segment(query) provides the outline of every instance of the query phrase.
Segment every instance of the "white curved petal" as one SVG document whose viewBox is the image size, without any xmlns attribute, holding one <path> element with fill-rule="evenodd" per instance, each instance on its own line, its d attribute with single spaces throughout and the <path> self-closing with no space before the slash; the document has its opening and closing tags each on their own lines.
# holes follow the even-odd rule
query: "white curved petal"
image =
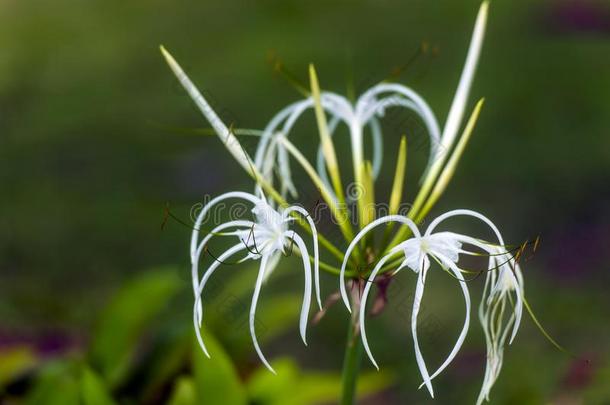
<svg viewBox="0 0 610 405">
<path fill-rule="evenodd" d="M 371 129 L 372 144 L 372 150 L 373 154 L 372 158 L 373 178 L 376 179 L 381 169 L 383 158 L 383 135 L 379 121 L 373 116 L 368 123 Z M 316 169 L 322 181 L 328 189 L 332 190 L 332 185 L 327 173 L 322 146 L 320 144 L 318 148 L 316 159 Z M 329 129 L 329 133 L 332 138 L 337 125 L 339 123 L 339 119 L 335 116 L 330 121 L 328 125 Z"/>
<path fill-rule="evenodd" d="M 314 222 L 309 213 L 304 208 L 297 206 L 292 206 L 287 208 L 284 212 L 286 218 L 292 211 L 299 212 L 306 219 L 311 229 L 314 248 L 314 280 L 316 296 L 316 299 L 319 306 L 320 310 L 322 310 L 321 294 L 320 287 L 319 262 L 319 251 L 318 236 L 316 227 Z"/>
<path fill-rule="evenodd" d="M 428 165 L 432 164 L 437 153 L 441 138 L 439 124 L 433 112 L 424 99 L 415 91 L 405 86 L 395 83 L 381 83 L 367 90 L 358 100 L 356 107 L 356 114 L 363 120 L 368 120 L 371 114 L 375 113 L 379 109 L 379 104 L 372 108 L 377 102 L 376 98 L 379 94 L 386 93 L 396 93 L 387 98 L 386 106 L 395 105 L 411 109 L 421 117 L 430 137 L 431 150 Z M 400 94 L 404 99 L 395 96 Z M 385 108 L 382 103 L 382 108 Z"/>
<path fill-rule="evenodd" d="M 472 210 L 464 209 L 455 209 L 457 210 L 452 210 L 440 215 L 431 222 L 427 229 L 425 234 L 426 236 L 430 235 L 437 226 L 443 221 L 452 217 L 459 216 L 470 216 L 479 219 L 488 225 L 492 230 L 495 234 L 499 241 L 500 245 L 504 245 L 504 241 L 496 225 L 492 221 L 482 214 Z"/>
<path fill-rule="evenodd" d="M 250 332 L 255 349 L 260 359 L 263 363 L 272 373 L 276 374 L 275 370 L 274 370 L 266 359 L 261 350 L 256 337 L 255 324 L 255 318 L 256 308 L 262 285 L 265 274 L 268 258 L 265 254 L 264 256 L 262 256 L 259 270 L 252 299 L 251 305 L 249 313 L 249 324 Z"/>
<path fill-rule="evenodd" d="M 373 356 L 369 346 L 365 328 L 366 312 L 366 306 L 369 293 L 377 274 L 390 257 L 391 257 L 401 249 L 393 248 L 388 254 L 381 258 L 371 273 L 366 284 L 361 298 L 359 315 L 360 331 L 363 345 L 368 356 L 373 365 L 379 370 L 379 367 Z"/>
<path fill-rule="evenodd" d="M 383 160 L 383 136 L 380 123 L 376 118 L 372 117 L 369 123 L 371 130 L 371 134 L 373 143 L 373 147 L 372 168 L 373 179 L 377 178 L 379 174 Z"/>
<path fill-rule="evenodd" d="M 427 271 L 423 270 L 418 273 L 418 276 L 411 317 L 411 328 L 414 344 L 416 360 L 423 380 L 432 398 L 434 398 L 434 394 L 428 371 L 420 349 L 417 334 L 417 318 L 423 296 Z"/>
<path fill-rule="evenodd" d="M 340 272 L 340 291 L 342 299 L 348 310 L 351 314 L 351 309 L 345 283 L 345 274 L 347 263 L 352 252 L 362 238 L 375 227 L 382 224 L 390 222 L 399 222 L 408 226 L 412 231 L 414 235 L 418 237 L 421 236 L 416 224 L 410 219 L 404 216 L 398 215 L 390 215 L 388 216 L 382 217 L 375 220 L 364 227 L 354 238 L 349 245 L 346 251 Z"/>
<path fill-rule="evenodd" d="M 197 340 L 201 348 L 207 357 L 209 358 L 210 356 L 206 348 L 202 338 L 200 329 L 202 318 L 201 320 L 202 308 L 200 311 L 201 305 L 201 294 L 208 280 L 218 267 L 223 262 L 238 252 L 245 250 L 245 246 L 240 243 L 230 248 L 219 256 L 218 260 L 215 260 L 205 272 L 201 281 L 198 286 L 196 294 L 193 312 L 193 321 Z"/>
<path fill-rule="evenodd" d="M 193 227 L 193 232 L 192 232 L 190 249 L 191 259 L 193 260 L 196 255 L 200 228 L 204 218 L 211 208 L 220 202 L 232 198 L 243 199 L 256 204 L 261 200 L 253 194 L 237 191 L 233 191 L 222 194 L 216 197 L 204 206 L 198 215 Z"/>
<path fill-rule="evenodd" d="M 311 298 L 312 289 L 311 270 L 307 248 L 302 238 L 298 234 L 292 233 L 291 238 L 293 239 L 300 251 L 303 263 L 304 273 L 305 278 L 304 281 L 304 293 L 299 325 L 300 334 L 305 345 L 307 345 L 306 336 L 306 331 L 308 320 Z"/>
<path fill-rule="evenodd" d="M 451 269 L 455 276 L 457 278 L 463 293 L 466 309 L 466 314 L 464 324 L 459 336 L 452 350 L 446 359 L 438 369 L 430 376 L 430 380 L 434 379 L 437 376 L 448 366 L 455 357 L 460 349 L 466 337 L 469 327 L 470 320 L 471 302 L 468 288 L 462 274 L 453 261 L 449 258 L 442 255 L 436 255 L 439 260 Z M 424 384 L 422 382 L 421 388 Z"/>
<path fill-rule="evenodd" d="M 251 221 L 240 220 L 232 221 L 220 225 L 216 227 L 209 232 L 200 243 L 198 247 L 195 255 L 192 259 L 192 278 L 193 290 L 195 297 L 197 293 L 197 289 L 199 282 L 199 277 L 198 270 L 199 260 L 203 249 L 207 244 L 213 236 L 223 230 L 234 227 L 242 227 L 247 228 L 251 227 L 253 223 Z M 199 316 L 199 322 L 201 322 L 201 306 L 197 309 Z"/>
<path fill-rule="evenodd" d="M 289 105 L 276 114 L 265 128 L 259 141 L 255 157 L 255 164 L 258 169 L 265 167 L 264 175 L 266 179 L 272 183 L 273 177 L 273 169 L 276 164 L 276 153 L 280 174 L 281 194 L 284 198 L 287 190 L 292 196 L 296 196 L 296 190 L 292 181 L 287 151 L 284 145 L 277 141 L 282 137 L 287 137 L 298 119 L 309 109 L 314 107 L 313 97 L 309 97 Z M 354 116 L 351 105 L 346 98 L 335 93 L 325 92 L 321 94 L 322 108 L 332 116 L 333 130 L 340 121 L 350 123 Z M 329 184 L 322 175 L 325 185 Z"/>
<path fill-rule="evenodd" d="M 517 290 L 516 295 L 517 299 L 515 311 L 515 322 L 513 326 L 513 330 L 509 342 L 511 344 L 516 336 L 522 319 L 523 309 L 523 299 L 524 295 L 523 280 L 520 267 L 517 263 L 514 270 L 515 272 L 515 280 L 517 284 Z"/>
</svg>

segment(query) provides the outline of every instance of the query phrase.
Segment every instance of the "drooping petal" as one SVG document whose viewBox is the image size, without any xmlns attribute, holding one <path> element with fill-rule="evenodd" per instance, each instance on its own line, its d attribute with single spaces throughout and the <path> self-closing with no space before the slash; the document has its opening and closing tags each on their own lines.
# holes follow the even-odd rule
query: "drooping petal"
<svg viewBox="0 0 610 405">
<path fill-rule="evenodd" d="M 230 248 L 218 257 L 205 272 L 201 281 L 198 286 L 196 294 L 193 312 L 193 321 L 198 343 L 205 354 L 209 358 L 210 356 L 203 341 L 200 330 L 202 318 L 201 299 L 202 299 L 201 295 L 206 284 L 210 277 L 221 264 L 235 254 L 241 251 L 245 250 L 245 246 L 240 243 Z"/>
<path fill-rule="evenodd" d="M 263 354 L 261 350 L 256 337 L 255 324 L 255 319 L 256 308 L 262 285 L 265 274 L 268 257 L 269 256 L 263 255 L 261 261 L 259 270 L 252 299 L 251 305 L 249 313 L 249 324 L 250 332 L 255 349 L 260 359 L 263 363 L 272 373 L 276 374 L 275 370 L 271 366 Z"/>
<path fill-rule="evenodd" d="M 361 95 L 356 105 L 356 113 L 361 121 L 367 122 L 373 114 L 390 106 L 401 106 L 412 110 L 421 117 L 430 137 L 431 152 L 428 164 L 432 163 L 440 142 L 440 131 L 438 122 L 433 112 L 424 99 L 417 93 L 408 87 L 394 83 L 381 83 L 371 88 Z M 390 97 L 385 98 L 380 101 L 376 100 L 377 95 L 385 93 L 393 93 Z"/>
<path fill-rule="evenodd" d="M 292 212 L 299 212 L 307 221 L 310 227 L 312 235 L 314 250 L 314 282 L 316 295 L 316 299 L 319 306 L 320 310 L 322 310 L 321 294 L 320 287 L 319 262 L 319 251 L 318 236 L 316 227 L 314 222 L 310 214 L 304 208 L 297 206 L 292 206 L 287 208 L 284 212 L 284 216 L 286 217 Z"/>
<path fill-rule="evenodd" d="M 401 248 L 394 248 L 386 255 L 381 258 L 371 273 L 365 286 L 361 297 L 359 318 L 361 339 L 362 339 L 362 343 L 369 358 L 373 365 L 379 370 L 379 367 L 373 356 L 369 346 L 365 328 L 366 312 L 366 306 L 369 293 L 377 274 L 390 257 L 391 258 Z"/>
<path fill-rule="evenodd" d="M 466 309 L 466 314 L 462 330 L 451 352 L 439 368 L 430 376 L 430 380 L 434 379 L 437 376 L 448 366 L 455 357 L 460 349 L 466 337 L 469 328 L 471 305 L 469 291 L 463 276 L 454 262 L 449 258 L 439 254 L 435 254 L 442 263 L 449 267 L 452 272 L 453 272 L 459 283 L 463 293 Z M 424 384 L 422 382 L 421 388 Z"/>
<path fill-rule="evenodd" d="M 427 271 L 423 270 L 418 273 L 417 283 L 414 298 L 411 320 L 411 328 L 416 359 L 421 376 L 432 398 L 434 398 L 434 394 L 430 378 L 419 344 L 417 333 L 417 319 L 421 303 L 423 296 Z"/>
<path fill-rule="evenodd" d="M 200 242 L 195 254 L 192 259 L 192 278 L 193 290 L 195 297 L 197 294 L 197 290 L 199 283 L 199 278 L 198 269 L 199 261 L 202 251 L 210 240 L 220 232 L 226 229 L 235 227 L 239 227 L 250 228 L 254 224 L 250 221 L 240 220 L 232 221 L 220 225 L 216 227 L 206 235 L 202 241 Z M 201 322 L 201 306 L 197 309 L 199 316 L 199 322 Z"/>
<path fill-rule="evenodd" d="M 306 331 L 308 320 L 311 298 L 312 289 L 311 270 L 308 251 L 303 239 L 298 235 L 293 233 L 290 237 L 293 239 L 301 253 L 304 271 L 304 293 L 299 325 L 300 334 L 305 345 L 307 345 L 306 336 Z"/>
<path fill-rule="evenodd" d="M 199 238 L 199 232 L 203 221 L 206 216 L 214 206 L 222 201 L 232 198 L 243 199 L 254 204 L 258 203 L 260 199 L 254 195 L 249 193 L 237 191 L 233 191 L 222 194 L 216 197 L 203 206 L 200 212 L 198 213 L 197 218 L 193 226 L 193 230 L 191 238 L 190 251 L 192 262 L 197 256 L 197 250 Z"/>
</svg>

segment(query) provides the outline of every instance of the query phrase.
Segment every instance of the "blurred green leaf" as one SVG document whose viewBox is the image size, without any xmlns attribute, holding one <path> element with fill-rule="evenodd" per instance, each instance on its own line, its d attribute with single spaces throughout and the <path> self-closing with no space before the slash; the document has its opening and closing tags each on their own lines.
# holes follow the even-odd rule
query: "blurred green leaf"
<svg viewBox="0 0 610 405">
<path fill-rule="evenodd" d="M 176 382 L 168 404 L 169 405 L 193 405 L 197 404 L 197 399 L 195 383 L 192 377 L 179 377 Z"/>
<path fill-rule="evenodd" d="M 13 380 L 34 367 L 38 362 L 37 355 L 31 347 L 24 345 L 20 345 L 0 350 L 0 387 L 2 387 Z"/>
<path fill-rule="evenodd" d="M 298 330 L 298 319 L 301 307 L 301 299 L 297 294 L 286 293 L 271 295 L 262 299 L 257 310 L 255 324 L 256 322 L 257 337 L 260 344 L 264 344 L 290 330 Z M 227 343 L 226 350 L 238 357 L 249 356 L 253 353 L 252 340 L 248 328 L 247 320 L 250 300 L 245 298 L 236 301 L 237 305 L 231 309 L 227 306 L 219 308 L 216 321 L 211 328 L 222 341 Z M 221 318 L 224 313 L 225 317 Z"/>
<path fill-rule="evenodd" d="M 103 380 L 92 370 L 88 367 L 84 366 L 82 371 L 81 380 L 81 394 L 84 405 L 112 405 L 116 403 L 112 398 Z"/>
<path fill-rule="evenodd" d="M 230 405 L 234 405 L 247 404 L 246 391 L 231 360 L 222 347 L 210 334 L 203 331 L 206 346 L 212 358 L 208 359 L 201 350 L 196 340 L 194 340 L 193 349 L 193 362 L 198 404 L 205 405 L 215 405 L 219 404 Z"/>
<path fill-rule="evenodd" d="M 283 333 L 292 328 L 298 331 L 298 320 L 301 308 L 302 300 L 302 296 L 295 294 L 284 294 L 273 296 L 261 301 L 260 307 L 257 311 L 257 316 L 260 317 L 260 342 L 267 341 Z"/>
<path fill-rule="evenodd" d="M 160 336 L 150 359 L 145 364 L 146 372 L 142 379 L 146 383 L 142 397 L 145 402 L 153 402 L 156 395 L 165 388 L 167 382 L 179 374 L 190 359 L 191 345 L 192 337 L 194 333 L 191 325 L 188 324 L 184 327 L 180 327 L 162 334 Z"/>
<path fill-rule="evenodd" d="M 254 402 L 272 405 L 308 405 L 313 403 L 336 402 L 340 396 L 341 390 L 341 376 L 337 373 L 301 371 L 292 359 L 275 359 L 273 363 L 278 375 L 274 375 L 261 367 L 251 378 L 247 386 L 249 395 Z M 358 396 L 363 397 L 387 388 L 395 382 L 392 374 L 388 372 L 376 372 L 374 373 L 366 373 L 361 376 L 358 383 Z"/>
<path fill-rule="evenodd" d="M 25 402 L 28 405 L 80 405 L 79 395 L 80 393 L 78 380 L 74 372 L 74 367 L 70 362 L 52 362 L 42 369 L 32 389 L 29 393 Z"/>
<path fill-rule="evenodd" d="M 145 273 L 122 288 L 104 311 L 92 342 L 91 356 L 92 360 L 112 388 L 124 380 L 133 362 L 143 334 L 149 325 L 161 311 L 178 290 L 182 283 L 173 269 L 166 269 Z"/>
</svg>

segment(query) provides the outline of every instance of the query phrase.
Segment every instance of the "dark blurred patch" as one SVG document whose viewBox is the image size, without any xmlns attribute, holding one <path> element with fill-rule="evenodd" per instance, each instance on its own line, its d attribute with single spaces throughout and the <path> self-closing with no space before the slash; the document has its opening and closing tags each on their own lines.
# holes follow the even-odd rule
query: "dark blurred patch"
<svg viewBox="0 0 610 405">
<path fill-rule="evenodd" d="M 55 330 L 40 330 L 33 333 L 27 333 L 0 331 L 0 350 L 16 346 L 27 346 L 33 349 L 39 357 L 47 357 L 58 356 L 77 349 L 81 347 L 83 343 L 82 339 L 63 331 Z"/>
<path fill-rule="evenodd" d="M 562 0 L 548 3 L 542 13 L 542 21 L 544 27 L 554 33 L 564 34 L 587 33 L 610 35 L 610 3 L 603 1 Z"/>
<path fill-rule="evenodd" d="M 590 384 L 597 368 L 597 363 L 590 359 L 596 354 L 590 353 L 587 357 L 575 359 L 570 365 L 565 375 L 562 383 L 563 387 L 573 389 L 582 389 Z"/>
<path fill-rule="evenodd" d="M 549 257 L 547 269 L 555 275 L 567 280 L 584 280 L 589 279 L 597 273 L 602 273 L 608 254 L 607 250 L 610 245 L 610 224 L 601 218 L 583 219 L 573 218 L 569 220 L 564 220 L 562 226 L 557 230 L 557 234 L 551 236 L 548 244 L 552 249 L 549 253 Z M 595 208 L 589 211 L 596 212 Z"/>
</svg>

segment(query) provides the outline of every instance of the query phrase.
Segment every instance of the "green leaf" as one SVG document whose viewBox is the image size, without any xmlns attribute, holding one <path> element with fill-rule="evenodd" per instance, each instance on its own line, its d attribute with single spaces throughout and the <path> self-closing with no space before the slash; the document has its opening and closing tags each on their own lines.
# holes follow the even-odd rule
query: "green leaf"
<svg viewBox="0 0 610 405">
<path fill-rule="evenodd" d="M 163 309 L 172 296 L 176 293 L 181 285 L 181 281 L 173 270 L 165 269 L 146 273 L 123 287 L 112 300 L 110 304 L 104 311 L 93 339 L 91 353 L 92 361 L 111 387 L 115 387 L 124 380 L 133 364 L 143 334 Z"/>
<path fill-rule="evenodd" d="M 67 362 L 53 362 L 48 365 L 42 370 L 35 383 L 34 387 L 29 393 L 25 400 L 25 404 L 30 405 L 80 405 L 80 395 L 79 384 L 73 369 L 73 365 Z"/>
<path fill-rule="evenodd" d="M 208 359 L 201 350 L 196 340 L 194 340 L 193 360 L 194 372 L 197 396 L 197 404 L 204 405 L 215 405 L 219 404 L 228 405 L 238 405 L 247 404 L 246 391 L 231 360 L 222 347 L 211 335 L 204 330 L 202 333 L 211 358 Z"/>
<path fill-rule="evenodd" d="M 112 398 L 103 380 L 92 370 L 88 367 L 84 366 L 82 371 L 81 380 L 81 392 L 83 403 L 85 405 L 112 405 L 116 403 Z"/>
<path fill-rule="evenodd" d="M 174 386 L 168 405 L 195 405 L 198 403 L 197 400 L 196 388 L 195 383 L 193 378 L 185 376 L 178 378 Z"/>
<path fill-rule="evenodd" d="M 393 215 L 398 213 L 402 197 L 405 176 L 407 155 L 407 148 L 406 137 L 403 135 L 401 139 L 396 166 L 394 179 L 389 206 L 389 214 Z"/>
<path fill-rule="evenodd" d="M 190 359 L 191 343 L 193 332 L 192 324 L 188 322 L 184 325 L 177 326 L 172 329 L 172 325 L 156 339 L 155 347 L 145 364 L 145 370 L 143 374 L 137 373 L 141 377 L 141 381 L 145 383 L 141 397 L 142 402 L 151 403 L 175 376 L 178 375 Z"/>
</svg>

